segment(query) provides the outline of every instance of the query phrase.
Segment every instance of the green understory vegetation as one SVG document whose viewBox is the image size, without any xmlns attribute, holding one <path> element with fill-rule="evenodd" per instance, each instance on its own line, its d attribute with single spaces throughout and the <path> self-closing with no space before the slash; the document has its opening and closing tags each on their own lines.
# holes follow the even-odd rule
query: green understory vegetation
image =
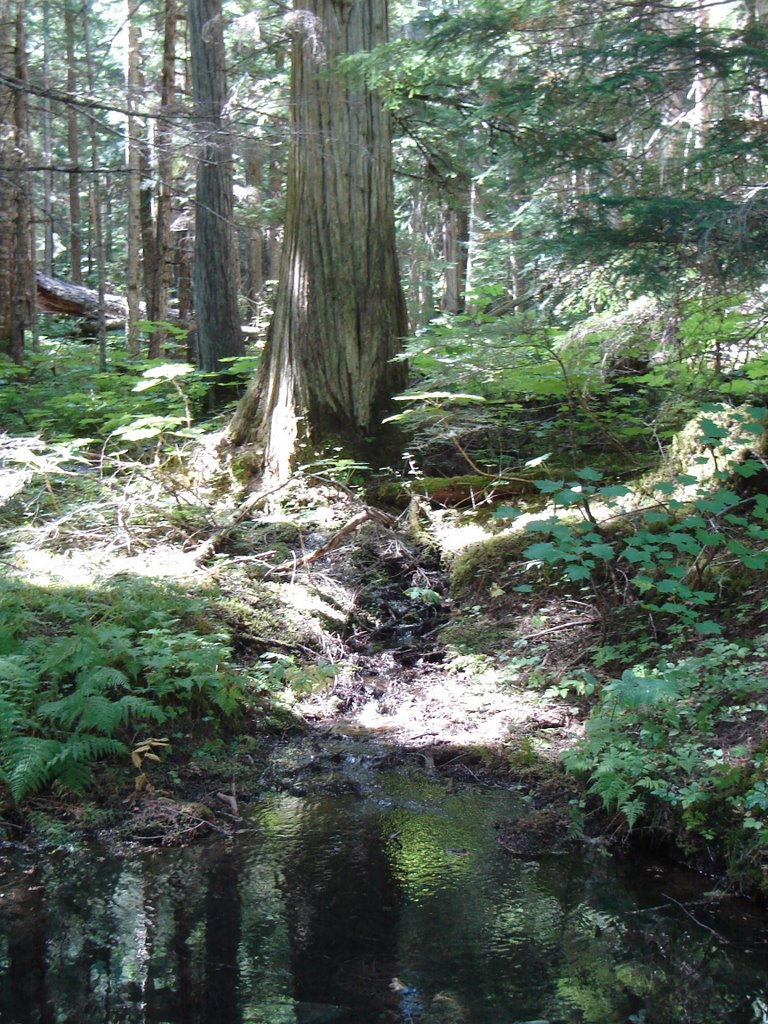
<svg viewBox="0 0 768 1024">
<path fill-rule="evenodd" d="M 634 834 L 682 851 L 690 862 L 727 868 L 736 885 L 764 893 L 768 834 L 768 654 L 762 644 L 768 607 L 761 585 L 768 559 L 768 496 L 761 358 L 748 361 L 732 374 L 700 374 L 693 389 L 684 361 L 657 362 L 629 373 L 576 372 L 585 355 L 570 333 L 547 341 L 553 357 L 532 376 L 526 346 L 469 381 L 460 365 L 472 366 L 506 324 L 486 316 L 458 318 L 427 343 L 423 333 L 412 341 L 413 370 L 420 382 L 403 396 L 398 417 L 407 444 L 402 466 L 387 479 L 337 453 L 321 452 L 299 473 L 398 504 L 411 495 L 428 511 L 421 537 L 441 549 L 440 516 L 456 527 L 477 527 L 486 539 L 449 556 L 455 614 L 441 636 L 455 656 L 481 655 L 495 666 L 502 684 L 540 692 L 542 701 L 570 707 L 586 727 L 561 755 L 565 770 L 584 783 L 585 797 L 574 818 L 588 828 L 596 809 L 617 837 Z M 132 364 L 116 360 L 109 374 L 95 373 L 88 348 L 55 338 L 23 372 L 8 366 L 0 404 L 4 470 L 19 477 L 1 504 L 5 572 L 0 588 L 0 771 L 6 810 L 44 792 L 87 794 L 107 768 L 125 790 L 149 788 L 178 757 L 203 756 L 258 728 L 285 728 L 296 700 L 331 684 L 342 660 L 348 597 L 270 577 L 302 546 L 302 533 L 317 512 L 311 497 L 286 496 L 279 514 L 254 513 L 215 552 L 204 584 L 184 569 L 163 580 L 159 566 L 170 550 L 183 561 L 229 520 L 239 501 L 245 460 L 230 459 L 214 446 L 225 418 L 206 419 L 204 379 L 182 363 Z M 90 577 L 73 584 L 81 554 Z M 461 360 L 452 361 L 461 331 Z"/>
</svg>

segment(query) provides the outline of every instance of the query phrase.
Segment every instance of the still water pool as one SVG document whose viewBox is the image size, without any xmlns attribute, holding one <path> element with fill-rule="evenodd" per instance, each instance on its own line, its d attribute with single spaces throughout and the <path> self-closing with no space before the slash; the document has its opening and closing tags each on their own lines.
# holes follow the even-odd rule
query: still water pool
<svg viewBox="0 0 768 1024">
<path fill-rule="evenodd" d="M 403 772 L 380 774 L 364 795 L 309 796 L 269 795 L 250 807 L 234 840 L 214 839 L 190 847 L 117 857 L 96 849 L 86 853 L 58 853 L 33 861 L 12 850 L 0 851 L 0 1021 L 4 1024 L 537 1024 L 635 1022 L 649 1024 L 753 1024 L 768 1021 L 768 916 L 744 901 L 709 896 L 703 881 L 645 861 L 617 862 L 595 849 L 525 861 L 508 856 L 498 845 L 496 823 L 520 812 L 520 798 L 501 789 L 450 789 L 446 784 Z"/>
</svg>

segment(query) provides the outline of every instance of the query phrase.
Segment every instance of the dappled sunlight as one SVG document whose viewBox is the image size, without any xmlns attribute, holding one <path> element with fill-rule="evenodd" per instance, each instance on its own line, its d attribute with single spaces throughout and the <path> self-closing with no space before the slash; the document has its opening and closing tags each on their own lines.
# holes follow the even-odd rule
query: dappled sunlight
<svg viewBox="0 0 768 1024">
<path fill-rule="evenodd" d="M 23 581 L 40 586 L 68 585 L 75 586 L 94 586 L 120 574 L 162 579 L 187 580 L 194 578 L 200 583 L 207 574 L 195 565 L 192 554 L 171 546 L 160 546 L 133 556 L 119 554 L 108 549 L 72 549 L 65 552 L 58 552 L 21 545 L 16 550 L 8 567 L 10 574 Z"/>
<path fill-rule="evenodd" d="M 333 717 L 333 730 L 353 735 L 372 733 L 385 743 L 412 749 L 434 748 L 446 744 L 457 747 L 502 751 L 506 744 L 515 741 L 521 732 L 536 729 L 542 703 L 534 691 L 526 691 L 512 685 L 501 670 L 477 661 L 458 671 L 434 666 L 425 666 L 415 672 L 396 667 L 390 676 L 376 677 L 376 689 L 370 699 L 354 711 Z"/>
</svg>

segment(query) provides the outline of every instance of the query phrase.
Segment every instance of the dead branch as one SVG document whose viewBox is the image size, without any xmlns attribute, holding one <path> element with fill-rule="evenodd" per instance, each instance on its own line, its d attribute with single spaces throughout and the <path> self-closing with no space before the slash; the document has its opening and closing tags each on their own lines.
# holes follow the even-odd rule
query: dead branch
<svg viewBox="0 0 768 1024">
<path fill-rule="evenodd" d="M 226 524 L 212 534 L 210 538 L 198 546 L 193 555 L 193 561 L 196 565 L 200 565 L 212 555 L 223 540 L 225 540 L 244 519 L 263 502 L 286 486 L 288 481 L 268 491 L 261 491 L 250 494 L 238 507 Z"/>
<path fill-rule="evenodd" d="M 348 536 L 368 521 L 376 522 L 390 529 L 394 527 L 396 521 L 394 517 L 382 511 L 366 505 L 363 510 L 352 518 L 323 545 L 300 559 L 295 559 L 288 560 L 274 567 L 267 575 L 271 575 L 276 573 L 293 572 L 318 560 L 335 548 Z"/>
</svg>

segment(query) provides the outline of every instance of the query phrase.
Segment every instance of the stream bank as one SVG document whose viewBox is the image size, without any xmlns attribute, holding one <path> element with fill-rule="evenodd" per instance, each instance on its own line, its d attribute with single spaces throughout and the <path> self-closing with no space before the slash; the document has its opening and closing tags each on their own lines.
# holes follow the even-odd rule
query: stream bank
<svg viewBox="0 0 768 1024">
<path fill-rule="evenodd" d="M 33 600 L 34 611 L 19 618 L 19 631 L 41 617 L 40 649 L 68 623 L 74 607 L 79 621 L 136 618 L 132 644 L 144 644 L 148 607 L 161 626 L 158 642 L 171 684 L 179 672 L 172 653 L 177 637 L 188 638 L 182 653 L 191 667 L 186 693 L 197 687 L 195 648 L 213 634 L 217 677 L 222 659 L 232 659 L 226 677 L 241 694 L 237 713 L 225 720 L 215 706 L 189 703 L 196 716 L 134 731 L 125 764 L 95 769 L 94 784 L 81 796 L 59 791 L 3 805 L 6 841 L 70 845 L 83 835 L 118 844 L 182 845 L 212 833 L 228 836 L 236 831 L 239 811 L 269 786 L 296 785 L 296 781 L 267 779 L 262 774 L 272 752 L 299 736 L 308 753 L 294 765 L 293 774 L 311 776 L 310 793 L 337 785 L 338 742 L 379 745 L 383 764 L 408 761 L 457 781 L 518 789 L 530 797 L 525 816 L 498 829 L 498 840 L 509 852 L 528 856 L 581 839 L 622 848 L 629 841 L 662 846 L 672 855 L 713 876 L 724 877 L 724 863 L 715 844 L 688 843 L 692 834 L 666 819 L 659 828 L 628 833 L 623 817 L 604 813 L 597 799 L 584 804 L 574 774 L 565 775 L 559 758 L 579 745 L 593 703 L 578 674 L 602 638 L 599 611 L 578 590 L 564 591 L 547 578 L 518 587 L 523 541 L 491 521 L 483 504 L 473 516 L 415 502 L 399 516 L 369 506 L 362 495 L 329 480 L 295 480 L 269 509 L 247 501 L 231 509 L 222 527 L 201 529 L 200 505 L 179 505 L 179 480 L 170 477 L 174 509 L 158 509 L 131 530 L 122 549 L 111 528 L 84 538 L 78 518 L 60 517 L 11 549 L 5 563 L 11 577 L 20 581 L 5 603 Z M 742 888 L 760 890 L 759 870 L 732 876 Z M 59 624 L 44 620 L 53 594 L 65 616 Z M 158 661 L 152 650 L 147 672 Z"/>
<path fill-rule="evenodd" d="M 79 796 L 61 788 L 5 805 L 0 845 L 0 1017 L 18 1023 L 101 1021 L 105 1024 L 349 1024 L 584 1024 L 757 1023 L 768 1006 L 767 933 L 762 911 L 727 892 L 717 879 L 679 872 L 670 861 L 620 855 L 627 833 L 603 817 L 581 818 L 579 788 L 558 760 L 582 736 L 587 703 L 536 684 L 536 668 L 554 669 L 584 650 L 594 624 L 587 610 L 543 591 L 533 603 L 500 587 L 511 549 L 474 526 L 461 537 L 482 544 L 465 550 L 444 522 L 431 548 L 416 544 L 405 523 L 361 514 L 361 499 L 336 486 L 294 486 L 280 509 L 241 519 L 199 560 L 200 538 L 186 521 L 186 543 L 168 544 L 167 524 L 147 523 L 147 544 L 120 551 L 106 528 L 102 544 L 72 545 L 66 521 L 41 544 L 14 549 L 5 564 L 26 582 L 10 592 L 44 627 L 39 646 L 52 647 L 135 618 L 132 644 L 159 629 L 162 651 L 189 635 L 188 659 L 208 642 L 233 683 L 249 682 L 240 710 L 228 720 L 209 707 L 169 722 L 168 737 L 151 727 L 132 738 L 134 758 L 96 767 L 90 788 Z M 514 647 L 543 635 L 554 642 L 550 652 Z M 53 602 L 67 618 L 51 619 Z"/>
</svg>

